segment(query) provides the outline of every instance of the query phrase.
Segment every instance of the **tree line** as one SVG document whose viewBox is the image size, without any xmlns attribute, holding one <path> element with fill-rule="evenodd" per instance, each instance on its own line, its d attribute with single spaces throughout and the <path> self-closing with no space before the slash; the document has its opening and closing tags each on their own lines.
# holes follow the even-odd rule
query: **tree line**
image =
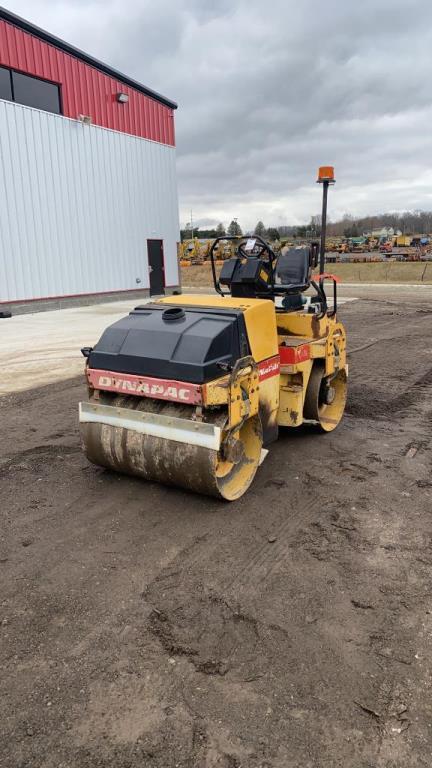
<svg viewBox="0 0 432 768">
<path fill-rule="evenodd" d="M 362 217 L 355 217 L 348 214 L 336 222 L 328 221 L 327 228 L 327 235 L 342 237 L 357 237 L 372 230 L 384 228 L 392 228 L 400 231 L 404 234 L 427 234 L 432 233 L 432 211 L 417 210 L 373 215 Z M 253 231 L 247 230 L 246 235 L 256 235 L 273 242 L 285 237 L 316 238 L 320 236 L 321 228 L 321 218 L 318 214 L 311 217 L 309 224 L 293 226 L 287 225 L 277 227 L 266 227 L 262 220 L 258 221 Z M 226 235 L 242 235 L 243 231 L 237 219 L 233 219 L 226 228 L 222 222 L 214 228 L 208 229 L 194 228 L 194 237 L 198 237 L 203 239 L 220 237 Z M 191 237 L 191 231 L 190 226 L 181 230 L 181 237 L 182 241 Z"/>
<path fill-rule="evenodd" d="M 352 237 L 361 236 L 364 232 L 368 232 L 376 229 L 391 228 L 395 230 L 399 230 L 404 234 L 426 234 L 432 232 L 432 211 L 414 210 L 416 211 L 407 211 L 388 213 L 362 217 L 354 217 L 347 214 L 342 220 L 335 222 L 330 222 L 327 229 L 328 235 Z"/>
<path fill-rule="evenodd" d="M 237 219 L 233 219 L 227 227 L 221 222 L 214 229 L 202 229 L 199 227 L 194 227 L 193 232 L 193 236 L 202 239 L 221 237 L 228 235 L 231 236 L 243 236 L 243 231 Z M 244 235 L 256 235 L 269 240 L 274 241 L 280 239 L 280 234 L 277 228 L 272 227 L 266 228 L 262 221 L 259 221 L 253 231 L 246 231 Z M 181 241 L 192 238 L 192 231 L 189 224 L 181 232 Z"/>
</svg>

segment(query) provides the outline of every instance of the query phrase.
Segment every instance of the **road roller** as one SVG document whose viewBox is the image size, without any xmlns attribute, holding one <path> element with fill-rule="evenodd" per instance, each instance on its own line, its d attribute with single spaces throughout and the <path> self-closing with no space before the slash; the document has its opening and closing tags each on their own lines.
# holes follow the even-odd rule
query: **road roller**
<svg viewBox="0 0 432 768">
<path fill-rule="evenodd" d="M 318 244 L 297 248 L 289 248 L 277 255 L 262 237 L 216 237 L 209 251 L 215 294 L 167 296 L 135 308 L 127 316 L 108 327 L 94 347 L 83 349 L 89 400 L 79 404 L 80 429 L 84 452 L 91 463 L 119 472 L 231 501 L 240 498 L 251 484 L 270 444 L 278 439 L 279 430 L 309 424 L 318 432 L 334 431 L 343 416 L 347 390 L 346 335 L 344 327 L 337 317 L 337 279 L 325 273 L 314 275 L 318 261 Z M 233 241 L 233 256 L 217 268 L 215 257 L 220 241 Z"/>
</svg>

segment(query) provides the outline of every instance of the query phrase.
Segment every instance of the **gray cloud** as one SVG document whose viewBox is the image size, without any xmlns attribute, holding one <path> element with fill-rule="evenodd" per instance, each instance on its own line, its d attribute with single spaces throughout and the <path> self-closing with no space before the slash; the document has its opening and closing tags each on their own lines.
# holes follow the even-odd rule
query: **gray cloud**
<svg viewBox="0 0 432 768">
<path fill-rule="evenodd" d="M 236 215 L 244 226 L 252 226 L 258 218 L 277 224 L 305 221 L 319 209 L 319 191 L 314 182 L 318 164 L 335 164 L 338 181 L 331 195 L 331 214 L 334 218 L 346 212 L 357 214 L 405 208 L 431 207 L 432 175 L 428 161 L 432 154 L 430 90 L 431 72 L 432 4 L 427 0 L 366 0 L 355 4 L 340 0 L 271 0 L 267 4 L 259 0 L 92 0 L 17 0 L 14 10 L 179 102 L 176 121 L 181 219 L 187 220 L 191 206 L 198 221 L 226 221 Z"/>
</svg>

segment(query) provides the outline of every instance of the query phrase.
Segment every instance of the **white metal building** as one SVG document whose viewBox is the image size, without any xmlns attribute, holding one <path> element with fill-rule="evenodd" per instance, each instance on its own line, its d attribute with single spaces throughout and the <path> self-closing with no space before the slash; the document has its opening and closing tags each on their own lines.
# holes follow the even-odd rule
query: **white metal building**
<svg viewBox="0 0 432 768">
<path fill-rule="evenodd" d="M 0 309 L 6 305 L 49 300 L 87 301 L 100 293 L 109 296 L 140 290 L 153 294 L 171 292 L 179 287 L 177 248 L 179 230 L 174 138 L 174 116 L 175 104 L 8 12 L 0 9 Z"/>
</svg>

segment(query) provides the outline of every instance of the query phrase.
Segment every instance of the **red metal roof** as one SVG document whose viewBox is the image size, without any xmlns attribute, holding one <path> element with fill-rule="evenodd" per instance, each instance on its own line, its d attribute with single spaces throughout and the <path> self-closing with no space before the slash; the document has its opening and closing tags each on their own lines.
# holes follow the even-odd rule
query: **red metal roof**
<svg viewBox="0 0 432 768">
<path fill-rule="evenodd" d="M 176 105 L 126 77 L 56 39 L 0 8 L 0 65 L 58 83 L 61 89 L 62 111 L 65 116 L 76 119 L 81 115 L 89 115 L 94 124 L 170 145 L 175 145 L 174 126 L 174 110 Z M 128 103 L 119 103 L 116 97 L 119 92 L 128 94 Z M 56 44 L 41 38 L 41 34 L 54 40 Z M 25 25 L 36 32 L 25 31 L 21 25 Z M 4 17 L 16 19 L 13 24 Z M 113 72 L 114 77 L 106 72 Z"/>
</svg>

